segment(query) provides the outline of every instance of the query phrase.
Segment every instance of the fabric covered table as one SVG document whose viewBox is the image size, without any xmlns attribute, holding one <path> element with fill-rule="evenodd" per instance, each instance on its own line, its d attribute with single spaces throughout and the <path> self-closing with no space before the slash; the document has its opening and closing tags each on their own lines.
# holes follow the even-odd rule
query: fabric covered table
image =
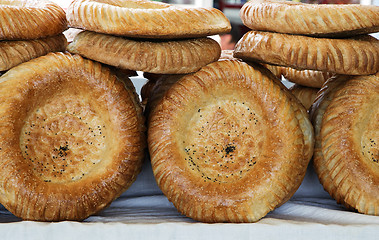
<svg viewBox="0 0 379 240">
<path fill-rule="evenodd" d="M 286 203 L 256 223 L 246 224 L 207 224 L 196 222 L 180 214 L 161 192 L 155 183 L 150 164 L 147 160 L 142 171 L 134 184 L 105 210 L 87 219 L 83 222 L 72 222 L 68 221 L 53 223 L 22 221 L 14 216 L 4 208 L 0 207 L 0 240 L 11 239 L 92 239 L 205 239 L 313 239 L 379 239 L 379 217 L 360 214 L 346 210 L 343 206 L 339 205 L 324 191 L 311 167 L 309 168 L 305 179 L 295 195 Z"/>
</svg>

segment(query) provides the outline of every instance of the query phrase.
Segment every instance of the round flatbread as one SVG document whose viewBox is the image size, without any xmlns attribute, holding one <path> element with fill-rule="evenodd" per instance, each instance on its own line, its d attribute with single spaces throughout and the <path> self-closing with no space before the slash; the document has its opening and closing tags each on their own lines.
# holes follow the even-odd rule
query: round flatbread
<svg viewBox="0 0 379 240">
<path fill-rule="evenodd" d="M 57 4 L 49 1 L 39 0 L 0 0 L 0 40 L 19 40 L 43 38 L 45 37 L 52 36 L 62 33 L 67 27 L 66 15 L 63 9 Z"/>
<path fill-rule="evenodd" d="M 162 74 L 180 74 L 194 72 L 206 65 L 219 59 L 221 52 L 220 45 L 214 40 L 210 38 L 202 38 L 166 41 L 168 40 L 153 41 L 143 40 L 145 41 L 129 39 L 92 32 L 85 31 L 78 34 L 75 38 L 73 42 L 69 44 L 67 50 L 72 53 L 77 53 L 90 59 L 121 68 L 139 71 Z"/>
<path fill-rule="evenodd" d="M 272 73 L 280 79 L 283 77 L 287 80 L 293 83 L 303 86 L 313 88 L 321 88 L 324 83 L 330 78 L 336 75 L 336 74 L 328 72 L 325 72 L 313 70 L 299 70 L 289 67 L 278 66 L 276 65 L 264 64 L 265 67 L 269 69 Z"/>
<path fill-rule="evenodd" d="M 316 140 L 315 144 L 314 165 L 319 178 L 325 189 L 338 202 L 361 213 L 379 215 L 379 204 L 378 200 L 379 190 L 378 144 L 379 138 L 378 132 L 379 112 L 377 106 L 379 102 L 379 74 L 374 75 L 350 77 L 340 77 L 326 83 L 312 109 L 312 120 L 315 126 L 315 132 Z"/>
<path fill-rule="evenodd" d="M 30 60 L 34 58 L 48 54 L 50 52 L 54 52 L 65 51 L 67 45 L 67 41 L 64 35 L 60 34 L 61 35 L 34 40 L 5 41 L 0 41 L 0 71 L 5 71 L 19 64 Z"/>
<path fill-rule="evenodd" d="M 168 90 L 178 81 L 185 75 L 181 74 L 175 74 L 171 75 L 161 75 L 156 81 L 154 85 L 151 90 L 146 106 L 145 111 L 145 115 L 148 120 L 150 115 L 150 114 L 161 100 Z"/>
<path fill-rule="evenodd" d="M 222 12 L 214 8 L 184 8 L 158 2 L 143 0 L 76 0 L 72 2 L 67 11 L 67 17 L 69 24 L 73 27 L 97 32 L 123 36 L 143 38 L 163 38 L 167 39 L 174 38 L 185 38 L 202 37 L 230 32 L 231 28 L 230 22 Z"/>
<path fill-rule="evenodd" d="M 98 63 L 84 59 L 78 55 L 51 53 L 47 55 L 22 64 L 10 70 L 0 78 L 0 195 L 0 203 L 16 216 L 26 220 L 50 221 L 73 220 L 82 220 L 103 209 L 129 187 L 139 173 L 144 155 L 145 143 L 145 129 L 141 107 L 131 81 L 114 72 Z"/>
<path fill-rule="evenodd" d="M 352 4 L 309 4 L 291 1 L 261 0 L 255 0 L 245 3 L 240 12 L 240 16 L 244 24 L 253 30 L 265 31 L 294 34 L 328 37 L 344 37 L 368 33 L 379 32 L 379 6 Z"/>
<path fill-rule="evenodd" d="M 304 36 L 266 32 L 250 31 L 244 35 L 236 45 L 234 56 L 247 61 L 257 61 L 270 64 L 290 67 L 301 70 L 316 70 L 349 75 L 362 75 L 373 74 L 379 71 L 379 40 L 373 37 L 367 35 L 344 39 L 338 39 L 316 38 Z"/>
<path fill-rule="evenodd" d="M 300 101 L 305 108 L 306 109 L 310 109 L 316 97 L 318 92 L 321 89 L 317 88 L 306 87 L 296 84 L 289 88 L 289 89 L 294 96 Z"/>
<path fill-rule="evenodd" d="M 162 191 L 181 213 L 196 220 L 207 222 L 256 222 L 269 212 L 289 199 L 299 186 L 304 176 L 309 159 L 308 150 L 314 147 L 306 139 L 305 125 L 313 131 L 304 111 L 299 110 L 303 107 L 292 99 L 266 69 L 256 65 L 251 65 L 238 61 L 223 60 L 208 65 L 195 73 L 184 76 L 167 91 L 151 113 L 148 132 L 148 143 L 154 175 Z"/>
</svg>

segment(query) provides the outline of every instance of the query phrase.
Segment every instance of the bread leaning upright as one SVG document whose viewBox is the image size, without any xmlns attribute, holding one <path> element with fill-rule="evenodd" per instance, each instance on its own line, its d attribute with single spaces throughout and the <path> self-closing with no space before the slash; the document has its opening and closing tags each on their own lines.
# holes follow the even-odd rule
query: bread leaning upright
<svg viewBox="0 0 379 240">
<path fill-rule="evenodd" d="M 206 222 L 255 222 L 286 201 L 292 196 L 300 185 L 313 151 L 313 130 L 304 108 L 275 78 L 270 72 L 258 65 L 249 65 L 239 61 L 224 60 L 207 65 L 197 72 L 182 77 L 168 89 L 149 115 L 148 144 L 154 174 L 158 184 L 162 191 L 181 213 L 196 220 Z"/>
<path fill-rule="evenodd" d="M 16 216 L 26 220 L 51 221 L 74 220 L 82 220 L 106 207 L 132 184 L 141 168 L 145 146 L 145 129 L 141 106 L 138 101 L 137 96 L 130 80 L 99 63 L 84 59 L 78 55 L 55 53 L 35 59 L 11 69 L 0 78 L 0 203 Z"/>
</svg>

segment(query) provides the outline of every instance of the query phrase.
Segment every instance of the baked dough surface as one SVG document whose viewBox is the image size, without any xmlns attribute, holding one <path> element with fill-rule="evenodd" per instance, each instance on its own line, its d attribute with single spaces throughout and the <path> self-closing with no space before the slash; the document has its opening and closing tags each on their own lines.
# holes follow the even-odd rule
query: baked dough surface
<svg viewBox="0 0 379 240">
<path fill-rule="evenodd" d="M 76 0 L 72 2 L 67 11 L 67 19 L 72 27 L 108 34 L 144 38 L 185 38 L 202 37 L 229 32 L 231 28 L 230 22 L 221 11 L 213 8 L 186 8 L 176 7 L 172 5 L 158 2 L 143 0 L 131 0 L 127 1 L 119 0 Z"/>
<path fill-rule="evenodd" d="M 264 64 L 265 67 L 269 69 L 272 73 L 280 79 L 283 77 L 287 80 L 293 83 L 295 83 L 302 86 L 314 88 L 321 88 L 326 81 L 337 74 L 332 73 L 314 70 L 300 70 L 293 68 L 267 64 Z"/>
<path fill-rule="evenodd" d="M 313 132 L 311 125 L 304 112 L 300 110 L 301 106 L 287 95 L 279 84 L 271 79 L 270 74 L 265 68 L 236 61 L 225 60 L 210 64 L 195 73 L 184 76 L 167 91 L 151 113 L 148 132 L 148 144 L 154 173 L 159 187 L 180 212 L 196 220 L 207 222 L 255 222 L 291 197 L 302 181 L 310 157 L 308 152 L 313 150 L 313 135 L 307 136 L 306 126 Z"/>
<path fill-rule="evenodd" d="M 144 41 L 113 36 L 94 32 L 85 31 L 78 34 L 75 38 L 73 42 L 68 45 L 68 52 L 79 54 L 90 59 L 121 68 L 152 73 L 167 74 L 180 74 L 194 72 L 211 62 L 217 61 L 221 53 L 220 45 L 214 40 L 210 38 L 201 38 L 177 40 L 157 40 L 153 41 L 145 40 Z"/>
<path fill-rule="evenodd" d="M 379 71 L 379 40 L 373 37 L 366 35 L 343 39 L 338 39 L 318 38 L 269 32 L 250 31 L 243 36 L 236 45 L 234 53 L 234 57 L 249 61 L 257 61 L 270 64 L 290 67 L 301 70 L 316 70 L 329 72 L 348 75 L 363 75 L 374 74 Z"/>
<path fill-rule="evenodd" d="M 63 9 L 57 4 L 49 1 L 41 0 L 0 0 L 0 40 L 19 40 L 43 38 L 45 37 L 52 36 L 62 33 L 67 27 L 66 15 Z"/>
<path fill-rule="evenodd" d="M 318 92 L 320 89 L 319 88 L 315 88 L 307 87 L 296 84 L 289 88 L 289 89 L 294 96 L 298 99 L 307 110 L 311 107 L 316 97 Z"/>
<path fill-rule="evenodd" d="M 323 186 L 336 201 L 361 213 L 379 215 L 379 204 L 378 200 L 379 188 L 378 142 L 379 138 L 378 132 L 379 112 L 377 106 L 379 102 L 379 74 L 374 75 L 350 77 L 340 77 L 326 83 L 312 109 L 312 120 L 314 124 L 316 140 L 315 145 L 314 163 L 316 171 Z"/>
<path fill-rule="evenodd" d="M 308 4 L 290 1 L 260 0 L 255 0 L 245 3 L 240 12 L 240 16 L 244 24 L 248 27 L 254 30 L 293 34 L 308 35 L 323 37 L 344 37 L 367 33 L 379 32 L 379 6 L 375 6 L 354 4 Z"/>
<path fill-rule="evenodd" d="M 142 111 L 137 100 L 135 91 L 129 80 L 101 65 L 76 55 L 57 53 L 47 55 L 22 64 L 10 70 L 0 78 L 0 202 L 15 215 L 25 220 L 53 221 L 70 220 L 82 220 L 106 207 L 132 184 L 140 170 L 144 153 L 145 144 Z"/>
<path fill-rule="evenodd" d="M 162 99 L 166 92 L 171 88 L 173 84 L 180 80 L 185 75 L 179 74 L 175 74 L 171 75 L 162 75 L 156 82 L 152 90 L 149 98 L 148 98 L 144 113 L 147 119 L 147 125 L 149 122 L 150 114 Z"/>
<path fill-rule="evenodd" d="M 59 35 L 36 40 L 0 41 L 0 71 L 8 70 L 13 67 L 19 64 L 30 60 L 37 57 L 45 55 L 50 52 L 54 52 L 65 51 L 67 44 L 67 40 L 63 34 L 59 34 Z"/>
</svg>

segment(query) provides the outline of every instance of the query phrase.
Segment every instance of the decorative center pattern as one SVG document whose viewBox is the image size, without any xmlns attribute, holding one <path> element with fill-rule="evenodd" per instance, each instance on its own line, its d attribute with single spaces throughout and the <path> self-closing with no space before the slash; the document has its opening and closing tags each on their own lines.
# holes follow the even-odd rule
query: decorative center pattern
<svg viewBox="0 0 379 240">
<path fill-rule="evenodd" d="M 193 127 L 192 131 L 185 131 L 192 133 L 182 141 L 182 145 L 185 152 L 185 160 L 192 171 L 199 174 L 204 182 L 211 181 L 217 183 L 232 182 L 242 178 L 246 173 L 252 170 L 259 156 L 263 143 L 262 139 L 259 135 L 264 136 L 260 120 L 252 109 L 243 102 L 224 101 L 221 105 L 209 105 L 198 109 L 188 124 Z"/>
<path fill-rule="evenodd" d="M 30 114 L 23 127 L 20 137 L 20 145 L 24 159 L 36 177 L 40 177 L 43 181 L 48 182 L 64 183 L 81 179 L 87 175 L 100 161 L 106 146 L 106 127 L 93 108 L 82 99 L 76 96 L 56 96 L 48 100 L 44 105 L 36 109 Z"/>
</svg>

